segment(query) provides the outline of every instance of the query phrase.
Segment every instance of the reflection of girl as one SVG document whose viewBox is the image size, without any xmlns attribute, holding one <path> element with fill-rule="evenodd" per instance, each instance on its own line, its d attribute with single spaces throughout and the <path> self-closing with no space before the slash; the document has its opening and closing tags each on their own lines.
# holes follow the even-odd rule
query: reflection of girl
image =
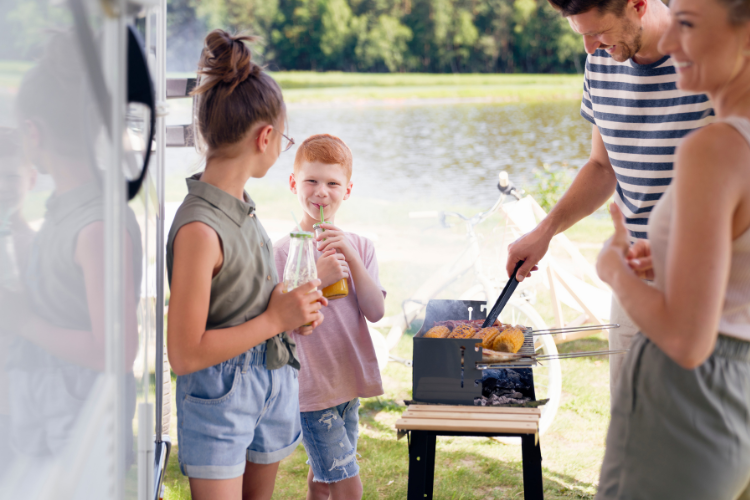
<svg viewBox="0 0 750 500">
<path fill-rule="evenodd" d="M 24 76 L 18 93 L 16 107 L 26 156 L 41 172 L 49 175 L 55 183 L 54 191 L 48 200 L 44 222 L 32 243 L 24 276 L 24 296 L 7 301 L 1 317 L 9 319 L 9 331 L 16 336 L 9 362 L 11 418 L 15 451 L 37 456 L 54 455 L 65 446 L 82 407 L 105 364 L 104 277 L 104 209 L 102 193 L 87 155 L 99 129 L 84 110 L 91 109 L 86 91 L 82 86 L 76 48 L 66 35 L 58 34 L 50 41 L 44 58 Z M 131 211 L 126 211 L 125 262 L 125 359 L 130 371 L 137 348 L 136 301 L 141 272 L 141 244 L 137 224 Z M 134 383 L 131 374 L 127 381 L 131 392 L 126 405 L 131 419 L 134 406 Z"/>
<path fill-rule="evenodd" d="M 166 247 L 171 294 L 168 321 L 168 345 L 170 362 L 177 375 L 177 408 L 180 469 L 189 477 L 193 499 L 271 498 L 279 461 L 293 452 L 302 438 L 299 417 L 297 370 L 300 366 L 294 354 L 294 345 L 284 332 L 312 322 L 301 333 L 308 333 L 323 320 L 319 310 L 326 301 L 316 289 L 318 279 L 282 295 L 278 281 L 271 242 L 256 215 L 254 203 L 243 189 L 249 178 L 262 178 L 276 161 L 286 141 L 283 134 L 286 115 L 280 88 L 252 59 L 244 37 L 233 37 L 218 29 L 208 35 L 200 63 L 202 82 L 195 92 L 198 96 L 198 127 L 208 149 L 205 172 L 188 180 L 188 194 L 175 216 Z"/>
<path fill-rule="evenodd" d="M 650 247 L 633 248 L 629 257 L 653 262 L 654 287 L 644 284 L 628 266 L 628 239 L 621 212 L 612 205 L 616 234 L 602 249 L 597 266 L 601 278 L 611 285 L 623 307 L 641 329 L 629 351 L 620 385 L 615 389 L 611 421 L 597 499 L 662 499 L 725 500 L 750 498 L 750 180 L 750 0 L 671 0 L 672 24 L 659 45 L 660 51 L 673 57 L 679 76 L 679 89 L 708 93 L 719 120 L 687 136 L 677 149 L 674 180 L 653 211 L 648 224 Z"/>
</svg>

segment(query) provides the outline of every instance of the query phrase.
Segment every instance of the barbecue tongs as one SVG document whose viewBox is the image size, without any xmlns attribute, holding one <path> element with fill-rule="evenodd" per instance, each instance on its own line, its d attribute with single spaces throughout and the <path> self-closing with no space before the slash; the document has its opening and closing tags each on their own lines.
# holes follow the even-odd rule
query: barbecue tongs
<svg viewBox="0 0 750 500">
<path fill-rule="evenodd" d="M 525 261 L 519 261 L 516 265 L 514 271 L 494 305 L 487 315 L 487 317 L 482 326 L 482 328 L 487 328 L 493 325 L 496 320 L 497 319 L 520 282 L 516 278 L 518 271 Z"/>
</svg>

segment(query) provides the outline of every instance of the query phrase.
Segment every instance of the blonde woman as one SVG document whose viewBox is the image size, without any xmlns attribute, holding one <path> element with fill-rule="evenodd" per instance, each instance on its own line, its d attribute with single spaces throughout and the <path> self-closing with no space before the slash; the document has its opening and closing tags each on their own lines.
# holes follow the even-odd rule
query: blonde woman
<svg viewBox="0 0 750 500">
<path fill-rule="evenodd" d="M 622 379 L 614 392 L 613 410 L 597 499 L 668 499 L 715 500 L 749 498 L 750 468 L 750 0 L 673 0 L 670 5 L 671 25 L 660 41 L 660 50 L 675 59 L 679 89 L 709 94 L 717 116 L 716 122 L 688 135 L 677 148 L 674 180 L 650 216 L 648 230 L 649 244 L 630 249 L 620 207 L 611 206 L 615 234 L 602 249 L 597 266 L 600 277 L 610 284 L 626 312 L 640 329 L 626 360 Z M 633 269 L 652 261 L 655 286 L 644 283 Z"/>
</svg>

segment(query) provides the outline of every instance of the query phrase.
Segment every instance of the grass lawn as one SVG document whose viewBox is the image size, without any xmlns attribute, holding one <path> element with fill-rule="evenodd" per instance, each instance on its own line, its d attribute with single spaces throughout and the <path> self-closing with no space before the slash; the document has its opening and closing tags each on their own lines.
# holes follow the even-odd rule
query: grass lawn
<svg viewBox="0 0 750 500">
<path fill-rule="evenodd" d="M 360 73 L 291 71 L 271 73 L 283 88 L 285 100 L 289 103 L 306 104 L 340 102 L 361 102 L 378 101 L 388 103 L 419 102 L 427 100 L 456 101 L 530 102 L 556 100 L 580 100 L 582 89 L 582 75 L 484 74 Z M 9 61 L 0 61 L 0 88 L 17 89 L 23 75 L 33 65 L 29 62 Z M 193 77 L 194 73 L 172 73 L 170 77 Z"/>
<path fill-rule="evenodd" d="M 579 358 L 563 362 L 563 401 L 551 428 L 541 439 L 545 495 L 548 499 L 593 498 L 604 449 L 604 440 L 609 417 L 608 360 L 604 358 Z M 408 448 L 406 440 L 397 441 L 394 425 L 404 408 L 401 403 L 411 395 L 411 372 L 402 365 L 391 363 L 383 374 L 386 393 L 382 397 L 363 400 L 360 412 L 359 458 L 365 499 L 406 499 L 408 469 Z M 435 499 L 496 499 L 523 498 L 521 446 L 505 444 L 487 438 L 439 437 L 437 445 L 435 480 Z M 307 469 L 304 448 L 300 445 L 293 455 L 281 462 L 274 497 L 280 499 L 299 499 L 305 497 Z M 190 498 L 188 481 L 179 471 L 174 449 L 166 483 L 168 500 L 186 500 Z M 562 352 L 605 349 L 607 342 L 599 338 L 591 338 L 560 345 Z M 395 351 L 396 356 L 411 358 L 411 337 L 405 336 Z"/>
<path fill-rule="evenodd" d="M 275 72 L 271 75 L 278 81 L 284 91 L 285 100 L 290 103 L 313 103 L 343 101 L 384 101 L 389 102 L 435 100 L 474 100 L 508 102 L 529 102 L 555 100 L 580 100 L 582 85 L 582 76 L 576 75 L 483 74 L 385 74 L 329 72 Z"/>
<path fill-rule="evenodd" d="M 582 80 L 580 75 L 475 74 L 438 75 L 428 74 L 370 74 L 333 72 L 327 73 L 299 72 L 279 72 L 273 74 L 284 90 L 285 99 L 291 102 L 304 102 L 366 100 L 403 101 L 432 99 L 483 100 L 518 102 L 553 100 L 580 99 Z"/>
</svg>

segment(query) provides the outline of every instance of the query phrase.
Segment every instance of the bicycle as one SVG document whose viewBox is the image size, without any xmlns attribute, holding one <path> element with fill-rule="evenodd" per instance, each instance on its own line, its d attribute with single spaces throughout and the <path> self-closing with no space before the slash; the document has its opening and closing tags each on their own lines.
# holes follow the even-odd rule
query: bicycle
<svg viewBox="0 0 750 500">
<path fill-rule="evenodd" d="M 396 346 L 404 333 L 424 310 L 429 300 L 436 298 L 438 294 L 470 272 L 474 272 L 474 282 L 459 298 L 463 300 L 480 300 L 493 303 L 507 281 L 507 277 L 488 277 L 482 259 L 480 241 L 475 228 L 497 212 L 504 213 L 503 206 L 509 195 L 515 201 L 521 200 L 521 193 L 509 179 L 506 171 L 499 173 L 498 188 L 501 196 L 489 210 L 468 217 L 457 212 L 411 212 L 408 217 L 416 219 L 437 219 L 443 228 L 449 228 L 448 218 L 458 218 L 466 227 L 467 246 L 458 258 L 438 271 L 409 298 L 402 303 L 402 313 L 388 317 L 369 325 L 375 346 L 383 359 L 383 350 L 390 351 Z M 542 435 L 552 422 L 559 406 L 561 394 L 561 371 L 559 360 L 553 360 L 534 368 L 534 378 L 537 391 L 537 399 L 550 399 L 542 408 L 539 431 Z M 536 330 L 547 330 L 547 325 L 531 303 L 536 293 L 524 281 L 501 313 L 500 320 L 505 323 L 518 324 L 532 327 Z M 557 354 L 557 348 L 551 335 L 536 336 L 536 351 L 540 354 Z M 388 360 L 402 363 L 410 367 L 412 362 L 389 355 Z M 390 328 L 385 338 L 375 328 Z M 506 243 L 515 240 L 521 233 L 513 230 L 512 239 Z M 504 249 L 508 246 L 503 242 L 500 247 Z"/>
</svg>

